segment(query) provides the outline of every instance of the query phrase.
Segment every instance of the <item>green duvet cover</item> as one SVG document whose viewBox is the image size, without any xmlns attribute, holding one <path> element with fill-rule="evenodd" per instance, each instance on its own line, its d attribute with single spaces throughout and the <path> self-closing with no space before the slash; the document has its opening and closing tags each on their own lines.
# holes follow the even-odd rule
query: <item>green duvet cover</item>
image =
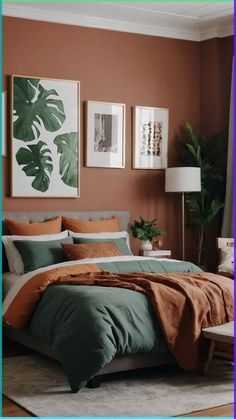
<svg viewBox="0 0 236 419">
<path fill-rule="evenodd" d="M 105 365 L 111 361 L 114 357 L 129 354 L 154 352 L 157 356 L 168 352 L 165 342 L 148 297 L 142 293 L 126 289 L 106 287 L 78 285 L 50 285 L 44 293 L 35 311 L 30 324 L 30 333 L 51 344 L 63 366 L 68 378 L 72 391 L 77 391 L 85 386 L 88 381 Z M 134 272 L 195 272 L 201 270 L 189 262 L 174 262 L 142 259 L 131 261 L 98 263 L 100 269 L 117 273 Z"/>
</svg>

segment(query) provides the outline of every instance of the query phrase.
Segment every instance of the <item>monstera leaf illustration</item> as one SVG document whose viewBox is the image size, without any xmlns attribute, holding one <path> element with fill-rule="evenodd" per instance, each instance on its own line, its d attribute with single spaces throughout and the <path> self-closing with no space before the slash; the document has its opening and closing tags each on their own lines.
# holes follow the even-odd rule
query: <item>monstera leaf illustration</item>
<svg viewBox="0 0 236 419">
<path fill-rule="evenodd" d="M 61 176 L 62 181 L 67 185 L 73 187 L 77 187 L 78 181 L 78 171 L 77 173 L 78 157 L 77 147 L 78 141 L 77 135 L 76 131 L 71 133 L 68 133 L 56 136 L 53 143 L 57 146 L 57 152 L 61 154 L 59 164 L 59 172 Z"/>
<path fill-rule="evenodd" d="M 39 137 L 42 126 L 48 131 L 53 132 L 61 128 L 66 118 L 64 111 L 64 106 L 62 101 L 56 98 L 58 94 L 55 89 L 47 90 L 40 84 L 40 79 L 35 79 L 20 77 L 14 77 L 14 95 L 13 116 L 18 118 L 13 122 L 13 132 L 14 138 L 25 141 L 25 142 L 34 140 Z"/>
<path fill-rule="evenodd" d="M 27 145 L 28 149 L 21 147 L 16 154 L 16 160 L 19 165 L 24 165 L 23 170 L 27 176 L 31 176 L 35 177 L 31 185 L 35 189 L 41 192 L 46 192 L 48 189 L 50 183 L 50 179 L 49 175 L 51 175 L 53 169 L 52 160 L 51 156 L 48 154 L 52 152 L 47 148 L 42 149 L 47 144 L 40 140 L 37 144 L 31 145 Z"/>
</svg>

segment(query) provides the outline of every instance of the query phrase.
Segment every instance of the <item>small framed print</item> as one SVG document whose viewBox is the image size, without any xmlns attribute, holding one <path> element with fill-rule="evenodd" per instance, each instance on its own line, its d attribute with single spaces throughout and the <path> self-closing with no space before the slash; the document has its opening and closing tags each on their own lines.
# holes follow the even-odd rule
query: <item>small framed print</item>
<svg viewBox="0 0 236 419">
<path fill-rule="evenodd" d="M 133 152 L 133 169 L 165 169 L 167 166 L 168 140 L 168 136 L 169 110 L 167 109 L 153 107 L 139 106 L 134 106 L 134 117 L 133 119 L 134 123 Z"/>
<path fill-rule="evenodd" d="M 87 130 L 86 153 L 86 166 L 89 167 L 117 168 L 125 168 L 125 104 L 101 102 L 87 101 Z"/>
<path fill-rule="evenodd" d="M 7 156 L 7 128 L 6 130 L 7 124 L 7 119 L 6 121 L 7 115 L 7 94 L 6 92 L 2 92 L 2 156 Z"/>
</svg>

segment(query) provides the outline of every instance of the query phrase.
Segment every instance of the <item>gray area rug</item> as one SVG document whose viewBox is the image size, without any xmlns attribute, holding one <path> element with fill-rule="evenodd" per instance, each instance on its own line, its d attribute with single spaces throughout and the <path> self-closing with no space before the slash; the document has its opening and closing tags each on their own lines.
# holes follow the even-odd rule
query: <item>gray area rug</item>
<svg viewBox="0 0 236 419">
<path fill-rule="evenodd" d="M 3 394 L 37 416 L 162 416 L 179 416 L 196 411 L 231 403 L 233 402 L 233 368 L 231 363 L 223 360 L 217 360 L 212 363 L 212 367 L 207 377 L 187 374 L 175 367 L 163 369 L 146 370 L 138 373 L 132 372 L 114 375 L 105 379 L 100 388 L 94 389 L 84 389 L 76 394 L 72 394 L 60 364 L 40 355 L 29 355 L 7 358 L 3 359 Z"/>
</svg>

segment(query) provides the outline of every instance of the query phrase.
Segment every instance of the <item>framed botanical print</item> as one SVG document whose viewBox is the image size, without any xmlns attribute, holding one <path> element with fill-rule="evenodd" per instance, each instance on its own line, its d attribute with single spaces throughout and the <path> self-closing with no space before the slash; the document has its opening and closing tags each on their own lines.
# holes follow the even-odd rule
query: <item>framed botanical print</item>
<svg viewBox="0 0 236 419">
<path fill-rule="evenodd" d="M 125 168 L 125 105 L 116 103 L 99 102 L 87 101 L 87 130 L 86 153 L 86 167 Z"/>
<path fill-rule="evenodd" d="M 134 115 L 133 119 L 134 123 L 133 131 L 134 135 L 133 142 L 133 169 L 165 169 L 167 166 L 168 140 L 168 129 L 169 109 L 141 106 L 136 106 L 134 109 Z"/>
<path fill-rule="evenodd" d="M 79 105 L 80 85 L 78 81 L 51 79 L 37 77 L 13 75 L 11 79 L 11 124 L 12 172 L 11 193 L 12 197 L 40 197 L 44 198 L 53 197 L 75 198 L 79 196 L 79 186 L 80 182 L 79 171 Z"/>
</svg>

